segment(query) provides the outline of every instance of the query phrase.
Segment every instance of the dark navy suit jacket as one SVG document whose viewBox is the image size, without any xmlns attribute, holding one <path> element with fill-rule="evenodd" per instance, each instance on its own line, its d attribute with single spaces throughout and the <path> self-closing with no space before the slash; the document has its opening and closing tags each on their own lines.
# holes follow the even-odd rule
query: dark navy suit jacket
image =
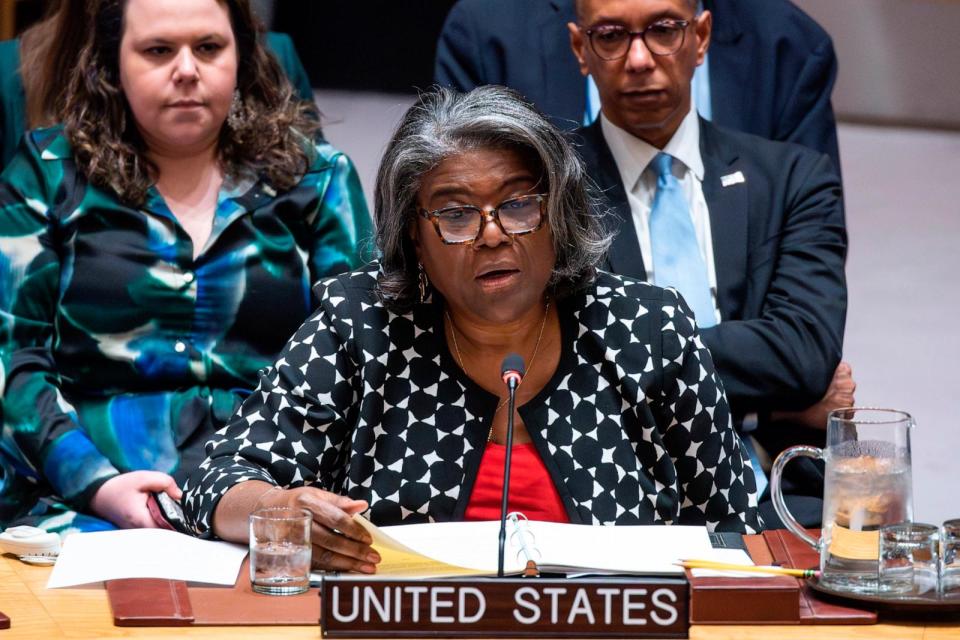
<svg viewBox="0 0 960 640">
<path fill-rule="evenodd" d="M 775 142 L 715 126 L 701 119 L 700 148 L 705 170 L 702 188 L 709 210 L 721 324 L 701 330 L 702 339 L 710 349 L 735 414 L 804 408 L 822 398 L 841 357 L 847 298 L 844 271 L 846 239 L 840 181 L 829 157 L 798 145 Z M 646 279 L 646 272 L 624 187 L 598 121 L 575 136 L 589 173 L 602 192 L 607 226 L 615 235 L 606 267 L 616 273 Z M 723 176 L 741 175 L 743 180 L 723 187 Z"/>
<path fill-rule="evenodd" d="M 704 0 L 704 7 L 713 13 L 713 34 L 709 52 L 712 118 L 716 124 L 776 140 L 796 142 L 828 154 L 839 172 L 839 159 L 835 121 L 830 99 L 838 67 L 831 40 L 823 29 L 788 0 Z M 570 47 L 566 24 L 574 19 L 573 0 L 460 0 L 449 13 L 439 40 L 435 68 L 435 80 L 440 84 L 465 91 L 484 84 L 501 84 L 517 89 L 562 128 L 573 129 L 582 121 L 585 105 L 585 82 Z"/>
</svg>

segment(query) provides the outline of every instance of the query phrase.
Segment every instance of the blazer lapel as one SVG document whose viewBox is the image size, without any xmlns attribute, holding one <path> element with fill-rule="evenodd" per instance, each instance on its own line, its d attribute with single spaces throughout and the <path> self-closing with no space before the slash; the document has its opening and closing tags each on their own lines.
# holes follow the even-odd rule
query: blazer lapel
<svg viewBox="0 0 960 640">
<path fill-rule="evenodd" d="M 588 174 L 600 189 L 607 207 L 605 225 L 608 230 L 615 234 L 607 258 L 609 269 L 614 273 L 644 280 L 646 279 L 646 273 L 637 235 L 628 201 L 617 166 L 603 136 L 599 119 L 590 126 L 580 131 L 583 141 L 583 145 L 580 150 L 586 164 Z"/>
<path fill-rule="evenodd" d="M 717 285 L 717 299 L 722 321 L 741 317 L 747 273 L 747 261 L 750 175 L 735 153 L 721 148 L 716 138 L 716 130 L 711 124 L 700 119 L 701 150 L 705 171 L 702 188 L 709 212 Z"/>
<path fill-rule="evenodd" d="M 581 124 L 586 104 L 586 80 L 581 74 L 575 57 L 570 48 L 567 23 L 574 20 L 573 0 L 550 0 L 548 10 L 541 12 L 542 18 L 538 30 L 541 35 L 541 78 L 548 78 L 544 88 L 545 100 L 541 107 L 562 129 L 571 130 Z"/>
</svg>

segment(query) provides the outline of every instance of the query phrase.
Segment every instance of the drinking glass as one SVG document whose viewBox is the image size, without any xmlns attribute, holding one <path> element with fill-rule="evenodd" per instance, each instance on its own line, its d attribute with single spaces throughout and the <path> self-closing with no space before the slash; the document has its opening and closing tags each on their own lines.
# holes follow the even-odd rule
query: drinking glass
<svg viewBox="0 0 960 640">
<path fill-rule="evenodd" d="M 954 519 L 943 522 L 941 529 L 941 568 L 940 583 L 942 596 L 946 598 L 960 598 L 960 519 Z"/>
<path fill-rule="evenodd" d="M 311 561 L 310 529 L 312 517 L 308 510 L 284 507 L 273 507 L 256 510 L 249 517 L 250 577 L 252 587 L 255 592 L 273 595 L 290 595 L 302 593 L 308 590 Z"/>
<path fill-rule="evenodd" d="M 771 490 L 774 507 L 787 529 L 820 552 L 821 582 L 834 589 L 863 593 L 876 592 L 878 584 L 879 532 L 881 526 L 911 521 L 913 516 L 910 445 L 910 433 L 914 424 L 912 417 L 903 411 L 871 408 L 847 408 L 833 411 L 828 418 L 826 447 L 795 446 L 787 449 L 778 456 L 772 468 Z M 790 513 L 783 498 L 781 480 L 784 466 L 797 455 L 824 459 L 826 471 L 821 536 L 818 541 L 804 530 Z"/>
<path fill-rule="evenodd" d="M 933 525 L 918 523 L 906 522 L 882 527 L 880 533 L 879 590 L 883 593 L 905 595 L 937 594 L 938 586 L 939 562 L 939 528 Z"/>
</svg>

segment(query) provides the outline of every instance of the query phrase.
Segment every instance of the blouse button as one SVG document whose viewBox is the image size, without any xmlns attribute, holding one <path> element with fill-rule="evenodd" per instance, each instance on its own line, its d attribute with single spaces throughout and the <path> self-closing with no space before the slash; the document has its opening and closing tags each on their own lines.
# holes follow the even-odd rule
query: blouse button
<svg viewBox="0 0 960 640">
<path fill-rule="evenodd" d="M 195 274 L 191 272 L 186 272 L 183 277 L 185 282 L 189 284 L 193 282 L 195 278 Z"/>
<path fill-rule="evenodd" d="M 183 353 L 186 349 L 186 344 L 182 341 L 179 340 L 174 344 L 174 348 L 175 352 L 179 353 Z"/>
</svg>

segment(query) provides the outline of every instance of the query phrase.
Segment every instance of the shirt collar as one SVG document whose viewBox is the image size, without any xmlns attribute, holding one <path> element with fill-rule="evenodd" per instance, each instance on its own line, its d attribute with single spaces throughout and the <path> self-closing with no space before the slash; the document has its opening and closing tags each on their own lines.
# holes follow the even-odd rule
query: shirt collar
<svg viewBox="0 0 960 640">
<path fill-rule="evenodd" d="M 608 120 L 601 111 L 601 130 L 614 158 L 626 191 L 632 191 L 643 172 L 660 150 L 641 139 L 618 127 Z M 699 120 L 695 109 L 691 108 L 672 138 L 668 142 L 663 151 L 677 159 L 702 183 L 704 175 L 704 167 L 700 151 Z"/>
</svg>

